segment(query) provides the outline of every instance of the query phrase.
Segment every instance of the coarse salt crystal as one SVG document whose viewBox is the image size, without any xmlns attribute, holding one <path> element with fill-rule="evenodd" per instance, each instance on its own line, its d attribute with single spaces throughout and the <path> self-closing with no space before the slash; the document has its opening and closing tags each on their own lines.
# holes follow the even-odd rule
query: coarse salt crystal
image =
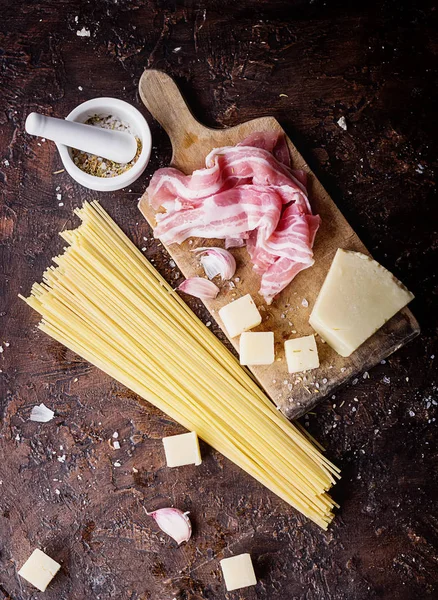
<svg viewBox="0 0 438 600">
<path fill-rule="evenodd" d="M 120 467 L 121 465 L 122 464 L 118 461 L 117 461 L 115 462 L 114 463 L 114 467 Z"/>
<path fill-rule="evenodd" d="M 345 369 L 347 368 L 343 367 L 340 369 L 341 373 L 343 373 L 347 370 Z"/>
<path fill-rule="evenodd" d="M 306 300 L 308 299 L 303 298 L 302 302 L 301 303 L 303 307 L 307 308 L 309 305 L 308 301 Z"/>
<path fill-rule="evenodd" d="M 113 443 L 113 448 L 116 449 L 120 449 L 120 444 L 116 439 Z"/>
<path fill-rule="evenodd" d="M 327 378 L 323 378 L 322 383 L 325 384 L 329 381 L 328 380 Z"/>
<path fill-rule="evenodd" d="M 66 456 L 64 453 L 62 456 L 58 456 L 57 459 L 60 463 L 65 463 L 66 457 Z"/>
<path fill-rule="evenodd" d="M 116 430 L 112 435 L 113 438 L 116 439 L 119 437 L 119 434 Z"/>
<path fill-rule="evenodd" d="M 76 30 L 78 31 L 76 33 L 78 37 L 90 37 L 91 33 L 89 32 L 91 31 L 84 27 L 80 30 Z"/>
<path fill-rule="evenodd" d="M 337 123 L 339 127 L 346 131 L 347 129 L 347 124 L 346 120 L 344 116 L 342 116 L 338 119 Z"/>
<path fill-rule="evenodd" d="M 383 383 L 388 384 L 390 384 L 390 380 L 391 381 L 389 377 L 385 376 L 384 375 L 383 380 L 382 378 Z"/>
<path fill-rule="evenodd" d="M 58 495 L 60 495 L 60 493 L 61 493 L 59 489 L 55 489 L 55 493 Z"/>
<path fill-rule="evenodd" d="M 356 378 L 355 377 L 352 381 L 352 385 L 356 385 L 358 383 L 358 379 Z"/>
<path fill-rule="evenodd" d="M 81 91 L 83 91 L 83 87 L 82 86 L 78 86 L 78 90 Z"/>
</svg>

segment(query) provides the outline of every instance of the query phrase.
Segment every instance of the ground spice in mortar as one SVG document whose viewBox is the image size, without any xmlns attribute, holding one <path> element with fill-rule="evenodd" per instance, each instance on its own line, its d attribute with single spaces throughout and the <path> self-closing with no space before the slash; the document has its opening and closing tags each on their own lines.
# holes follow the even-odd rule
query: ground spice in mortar
<svg viewBox="0 0 438 600">
<path fill-rule="evenodd" d="M 97 177 L 110 178 L 120 175 L 129 170 L 135 163 L 139 157 L 142 149 L 142 142 L 136 135 L 137 151 L 133 159 L 128 163 L 119 163 L 91 154 L 72 148 L 71 151 L 72 158 L 76 166 L 86 173 Z M 86 120 L 85 124 L 103 128 L 132 133 L 130 126 L 111 115 L 106 116 L 95 115 Z"/>
</svg>

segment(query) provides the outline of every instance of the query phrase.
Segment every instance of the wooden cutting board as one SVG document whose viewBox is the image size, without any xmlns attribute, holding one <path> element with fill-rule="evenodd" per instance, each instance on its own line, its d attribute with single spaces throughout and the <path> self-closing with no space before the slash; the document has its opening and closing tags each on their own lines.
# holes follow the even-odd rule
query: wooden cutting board
<svg viewBox="0 0 438 600">
<path fill-rule="evenodd" d="M 276 361 L 271 365 L 250 368 L 259 383 L 288 418 L 299 417 L 348 380 L 368 370 L 419 334 L 419 325 L 409 309 L 405 308 L 395 316 L 348 358 L 343 358 L 317 337 L 321 367 L 305 374 L 291 375 L 287 372 L 283 342 L 291 337 L 312 334 L 313 330 L 308 323 L 310 313 L 337 249 L 341 248 L 369 253 L 288 137 L 287 139 L 294 169 L 304 169 L 308 174 L 308 192 L 313 211 L 321 216 L 322 224 L 317 234 L 314 249 L 315 263 L 313 267 L 299 273 L 292 283 L 276 297 L 271 306 L 266 306 L 258 291 L 260 283 L 259 276 L 254 272 L 245 248 L 232 250 L 237 262 L 236 280 L 221 286 L 221 291 L 216 299 L 203 301 L 212 316 L 223 329 L 217 309 L 244 294 L 250 293 L 261 311 L 263 318 L 262 324 L 253 331 L 275 331 Z M 283 131 L 280 125 L 274 117 L 263 117 L 226 129 L 214 129 L 203 126 L 192 115 L 173 80 L 162 71 L 146 70 L 139 83 L 140 96 L 147 108 L 169 135 L 173 151 L 171 165 L 187 174 L 204 166 L 205 156 L 216 147 L 236 144 L 255 131 Z M 186 277 L 205 274 L 191 250 L 199 246 L 222 245 L 222 241 L 195 238 L 180 245 L 174 244 L 166 248 Z M 139 202 L 139 209 L 151 225 L 155 226 L 154 211 L 149 207 L 146 192 Z M 238 339 L 230 339 L 233 346 L 238 350 Z"/>
</svg>

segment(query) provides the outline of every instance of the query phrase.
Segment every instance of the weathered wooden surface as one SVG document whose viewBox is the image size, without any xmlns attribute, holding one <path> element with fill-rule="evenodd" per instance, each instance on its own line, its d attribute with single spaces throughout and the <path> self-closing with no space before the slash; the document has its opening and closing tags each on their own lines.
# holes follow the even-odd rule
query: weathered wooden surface
<svg viewBox="0 0 438 600">
<path fill-rule="evenodd" d="M 284 350 L 284 340 L 301 335 L 309 335 L 314 332 L 307 321 L 338 247 L 367 253 L 363 244 L 311 170 L 291 140 L 287 138 L 293 168 L 304 170 L 308 175 L 308 188 L 313 210 L 322 217 L 314 249 L 315 265 L 303 271 L 267 306 L 259 292 L 260 278 L 254 271 L 245 248 L 231 250 L 237 262 L 236 278 L 222 285 L 217 298 L 202 301 L 212 316 L 226 333 L 218 313 L 221 308 L 230 302 L 249 293 L 259 307 L 263 321 L 254 331 L 274 331 L 276 359 L 272 365 L 249 367 L 263 388 L 288 418 L 301 417 L 347 381 L 359 376 L 385 359 L 419 333 L 419 326 L 408 307 L 397 314 L 348 358 L 341 357 L 316 335 L 320 364 L 319 368 L 299 377 L 288 373 Z M 194 118 L 174 82 L 167 74 L 156 70 L 146 70 L 139 81 L 140 96 L 152 115 L 164 128 L 170 139 L 172 147 L 171 165 L 187 173 L 205 166 L 205 158 L 212 148 L 236 144 L 256 131 L 283 131 L 275 118 L 267 116 L 245 122 L 229 128 L 215 129 L 205 127 Z M 166 248 L 186 278 L 204 274 L 199 259 L 192 251 L 197 247 L 218 246 L 218 240 L 195 238 Z M 139 208 L 153 228 L 157 222 L 146 191 L 139 203 Z M 238 353 L 239 337 L 227 338 Z"/>
<path fill-rule="evenodd" d="M 324 600 L 412 599 L 437 597 L 436 447 L 436 312 L 437 216 L 434 177 L 436 123 L 433 92 L 436 75 L 435 13 L 428 3 L 371 2 L 363 4 L 311 2 L 197 2 L 184 7 L 174 2 L 1 2 L 2 23 L 0 37 L 1 243 L 0 372 L 0 598 L 19 600 L 41 597 L 17 576 L 17 570 L 37 545 L 62 563 L 62 569 L 44 596 L 50 600 L 126 598 L 133 600 L 209 599 Z M 101 195 L 79 188 L 65 173 L 51 174 L 62 168 L 54 147 L 23 134 L 25 115 L 34 110 L 61 117 L 83 99 L 112 94 L 142 107 L 136 89 L 145 65 L 172 73 L 201 121 L 212 126 L 228 126 L 267 114 L 275 115 L 373 255 L 393 270 L 417 296 L 412 308 L 422 327 L 422 336 L 339 394 L 303 421 L 345 473 L 334 494 L 342 507 L 328 535 L 319 531 L 218 454 L 205 447 L 202 467 L 171 470 L 165 468 L 160 438 L 181 430 L 156 410 L 139 404 L 135 396 L 36 330 L 36 316 L 15 296 L 26 291 L 63 244 L 56 231 L 73 225 L 72 209 L 84 199 L 100 198 L 104 206 L 172 282 L 180 277 L 138 213 L 137 202 L 153 170 L 171 160 L 167 136 L 151 121 L 155 147 L 148 173 L 129 190 Z M 191 511 L 196 530 L 191 543 L 177 549 L 143 512 L 170 503 Z M 224 595 L 217 559 L 241 551 L 251 551 L 260 582 L 255 589 Z M 29 422 L 30 409 L 40 401 L 56 410 L 56 418 L 46 425 Z M 107 440 L 118 430 L 122 449 L 113 451 Z M 346 133 L 336 123 L 342 114 L 348 119 Z M 190 303 L 205 320 L 209 318 L 197 302 Z M 91 38 L 75 35 L 86 26 Z"/>
</svg>

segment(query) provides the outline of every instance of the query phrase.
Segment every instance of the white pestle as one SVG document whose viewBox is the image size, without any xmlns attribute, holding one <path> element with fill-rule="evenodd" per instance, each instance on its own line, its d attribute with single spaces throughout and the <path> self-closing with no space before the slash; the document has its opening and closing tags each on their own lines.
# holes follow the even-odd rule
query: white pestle
<svg viewBox="0 0 438 600">
<path fill-rule="evenodd" d="M 137 153 L 137 143 L 135 137 L 129 133 L 105 129 L 73 121 L 49 117 L 33 112 L 28 115 L 25 124 L 26 132 L 32 135 L 42 137 L 67 146 L 119 163 L 129 163 Z"/>
</svg>

